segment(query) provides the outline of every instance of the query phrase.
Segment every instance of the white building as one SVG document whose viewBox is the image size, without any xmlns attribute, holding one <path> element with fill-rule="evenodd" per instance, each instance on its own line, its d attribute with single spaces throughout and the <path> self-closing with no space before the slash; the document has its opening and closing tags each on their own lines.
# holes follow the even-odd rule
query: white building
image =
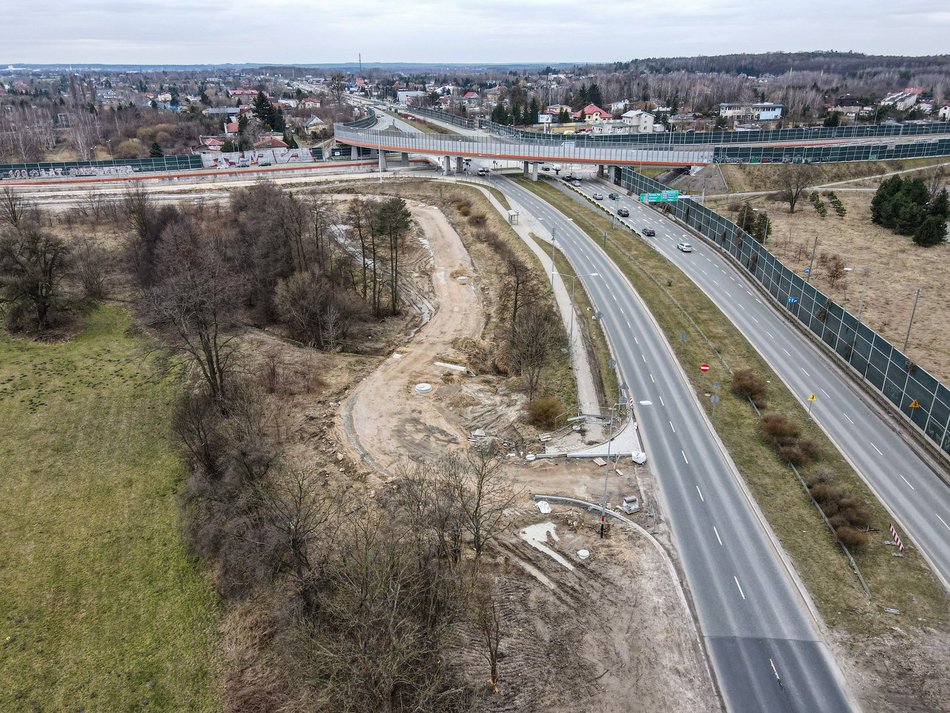
<svg viewBox="0 0 950 713">
<path fill-rule="evenodd" d="M 426 92 L 418 90 L 399 90 L 397 93 L 397 103 L 402 104 L 408 104 L 410 99 L 426 96 Z"/>
<path fill-rule="evenodd" d="M 633 130 L 639 133 L 648 133 L 654 131 L 654 122 L 655 118 L 653 114 L 640 110 L 630 110 L 621 115 L 621 119 L 624 124 L 633 127 Z"/>
<path fill-rule="evenodd" d="M 760 121 L 772 121 L 781 119 L 784 105 L 767 102 L 759 103 L 720 103 L 720 116 L 739 120 Z"/>
<path fill-rule="evenodd" d="M 939 110 L 937 115 L 940 120 L 946 120 L 950 121 L 950 105 L 943 105 Z"/>
<path fill-rule="evenodd" d="M 898 92 L 887 96 L 879 102 L 883 106 L 893 106 L 899 111 L 905 111 L 911 108 L 916 104 L 919 97 L 919 93 L 906 90 L 902 92 Z"/>
</svg>

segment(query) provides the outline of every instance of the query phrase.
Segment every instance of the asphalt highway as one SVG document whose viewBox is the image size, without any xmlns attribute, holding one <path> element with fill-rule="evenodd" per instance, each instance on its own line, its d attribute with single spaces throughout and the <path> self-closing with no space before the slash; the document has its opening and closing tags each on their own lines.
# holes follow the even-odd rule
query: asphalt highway
<svg viewBox="0 0 950 713">
<path fill-rule="evenodd" d="M 661 331 L 626 279 L 601 250 L 567 218 L 526 189 L 510 181 L 494 183 L 549 227 L 556 227 L 556 242 L 578 273 L 598 273 L 598 277 L 580 278 L 601 317 L 623 381 L 627 384 L 640 431 L 686 575 L 687 582 L 718 683 L 729 711 L 753 713 L 793 711 L 803 713 L 851 711 L 852 705 L 839 670 L 816 631 L 815 623 L 775 544 L 743 485 L 733 463 L 715 435 Z"/>
<path fill-rule="evenodd" d="M 748 284 L 741 272 L 716 249 L 693 235 L 662 214 L 600 181 L 584 181 L 580 189 L 590 196 L 595 192 L 605 194 L 604 204 L 613 212 L 621 206 L 630 210 L 630 217 L 617 219 L 639 232 L 651 226 L 657 235 L 645 238 L 695 282 L 741 331 L 804 405 L 809 394 L 817 396 L 810 413 L 894 516 L 899 528 L 910 535 L 901 539 L 921 550 L 945 585 L 950 589 L 950 488 L 899 433 L 893 420 L 883 417 L 834 362 L 809 341 L 779 313 L 777 308 Z M 685 254 L 675 247 L 681 241 L 689 241 L 694 251 Z M 609 190 L 620 193 L 619 201 L 606 199 Z"/>
</svg>

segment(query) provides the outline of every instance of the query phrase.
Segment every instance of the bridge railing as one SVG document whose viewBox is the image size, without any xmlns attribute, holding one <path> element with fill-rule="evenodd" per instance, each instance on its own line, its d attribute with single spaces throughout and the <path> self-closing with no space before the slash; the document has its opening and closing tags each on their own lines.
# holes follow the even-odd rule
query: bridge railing
<svg viewBox="0 0 950 713">
<path fill-rule="evenodd" d="M 714 131 L 708 132 L 680 131 L 655 133 L 607 134 L 569 136 L 555 135 L 556 140 L 583 140 L 596 143 L 661 144 L 684 145 L 720 145 L 754 143 L 773 143 L 795 141 L 876 138 L 905 138 L 935 134 L 950 134 L 950 121 L 927 121 L 916 123 L 844 126 L 838 127 L 817 127 L 745 131 Z M 511 136 L 526 140 L 535 137 L 552 136 L 538 131 L 526 130 L 482 120 L 479 126 L 495 134 Z"/>
<path fill-rule="evenodd" d="M 374 109 L 368 107 L 368 116 L 364 117 L 364 118 L 344 123 L 339 125 L 356 129 L 367 129 L 377 124 L 378 118 Z"/>
<path fill-rule="evenodd" d="M 727 253 L 776 300 L 778 305 L 801 323 L 921 430 L 924 435 L 945 452 L 950 452 L 950 390 L 901 351 L 783 263 L 766 248 L 732 222 L 713 211 L 687 198 L 677 202 L 663 204 L 666 211 L 707 238 L 721 250 Z M 661 192 L 666 186 L 627 167 L 621 173 L 620 185 L 636 194 Z"/>
<path fill-rule="evenodd" d="M 473 129 L 477 127 L 474 119 L 461 116 L 433 108 L 411 106 L 406 110 L 410 113 L 415 113 L 463 128 Z"/>
</svg>

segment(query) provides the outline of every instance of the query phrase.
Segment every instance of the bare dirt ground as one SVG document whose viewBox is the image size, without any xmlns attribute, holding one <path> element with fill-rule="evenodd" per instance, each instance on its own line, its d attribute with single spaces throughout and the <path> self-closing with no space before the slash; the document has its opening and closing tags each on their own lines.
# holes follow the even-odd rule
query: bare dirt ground
<svg viewBox="0 0 950 713">
<path fill-rule="evenodd" d="M 433 457 L 456 449 L 467 440 L 467 435 L 448 418 L 444 410 L 446 394 L 442 387 L 441 375 L 456 373 L 434 365 L 435 360 L 459 365 L 466 358 L 453 347 L 459 340 L 480 334 L 484 319 L 472 278 L 472 264 L 459 237 L 438 209 L 418 203 L 410 203 L 411 214 L 424 233 L 432 256 L 433 272 L 432 276 L 433 296 L 438 308 L 428 324 L 424 325 L 412 340 L 396 351 L 354 389 L 344 410 L 343 423 L 346 440 L 354 445 L 361 456 L 368 453 L 379 468 L 388 471 L 408 457 Z M 432 384 L 432 393 L 418 394 L 414 388 L 420 383 Z"/>
<path fill-rule="evenodd" d="M 838 191 L 837 195 L 848 211 L 841 219 L 829 208 L 827 217 L 821 218 L 807 198 L 800 201 L 794 214 L 788 213 L 786 204 L 757 197 L 750 200 L 751 206 L 767 211 L 773 227 L 767 247 L 787 265 L 801 272 L 809 265 L 816 235 L 818 240 L 812 283 L 855 315 L 858 311 L 865 281 L 864 268 L 869 268 L 866 293 L 861 314 L 862 320 L 898 347 L 902 345 L 910 319 L 916 287 L 922 288 L 908 349 L 909 356 L 943 382 L 950 381 L 950 323 L 946 319 L 950 306 L 950 243 L 927 248 L 916 246 L 908 236 L 901 236 L 871 222 L 870 205 L 873 193 L 848 193 Z M 847 265 L 856 268 L 832 287 L 822 255 L 840 255 Z M 732 219 L 737 215 L 727 209 L 736 200 L 718 199 L 706 201 L 709 207 Z"/>
<path fill-rule="evenodd" d="M 604 488 L 604 470 L 588 462 L 540 461 L 528 464 L 514 458 L 507 471 L 516 485 L 524 489 L 510 527 L 491 555 L 504 602 L 505 634 L 501 642 L 500 694 L 483 699 L 483 710 L 565 713 L 583 708 L 608 711 L 715 711 L 721 709 L 690 612 L 681 603 L 678 580 L 664 551 L 641 535 L 616 525 L 602 541 L 596 526 L 597 516 L 555 505 L 551 515 L 541 515 L 529 494 L 543 491 L 599 502 Z M 340 404 L 333 434 L 340 439 L 340 449 L 355 458 L 367 455 L 377 464 L 389 468 L 410 456 L 436 455 L 467 446 L 467 432 L 476 424 L 504 424 L 524 405 L 516 394 L 508 395 L 496 383 L 450 374 L 432 366 L 435 360 L 466 363 L 460 345 L 480 337 L 485 322 L 484 303 L 475 287 L 479 276 L 458 236 L 438 209 L 414 203 L 411 210 L 431 249 L 432 299 L 439 307 L 430 321 L 364 378 Z M 631 464 L 608 482 L 608 502 L 615 503 L 625 494 L 639 493 L 649 498 L 648 472 Z M 530 524 L 552 521 L 561 540 L 546 543 L 568 561 L 572 569 L 529 545 L 518 534 Z M 469 645 L 458 650 L 476 684 L 487 678 L 487 669 Z M 433 384 L 433 393 L 416 396 L 415 385 L 422 381 Z M 649 528 L 651 505 L 636 516 Z M 582 561 L 576 553 L 588 549 L 591 557 Z M 458 281 L 460 273 L 469 277 L 465 284 Z"/>
</svg>

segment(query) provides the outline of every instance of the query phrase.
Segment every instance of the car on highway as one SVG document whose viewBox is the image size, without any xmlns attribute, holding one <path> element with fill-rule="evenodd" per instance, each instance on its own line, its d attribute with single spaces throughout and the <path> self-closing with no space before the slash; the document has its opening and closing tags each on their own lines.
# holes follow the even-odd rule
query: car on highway
<svg viewBox="0 0 950 713">
<path fill-rule="evenodd" d="M 625 208 L 622 207 L 617 209 L 617 215 L 621 217 L 629 217 L 629 210 Z"/>
<path fill-rule="evenodd" d="M 682 241 L 677 244 L 677 249 L 685 253 L 692 252 L 693 248 L 691 244 L 687 242 Z"/>
<path fill-rule="evenodd" d="M 602 200 L 604 199 L 604 195 L 600 193 L 593 193 L 591 197 L 595 200 Z"/>
<path fill-rule="evenodd" d="M 655 230 L 651 228 L 647 227 L 642 230 L 642 234 L 645 236 L 651 237 L 655 236 Z"/>
<path fill-rule="evenodd" d="M 611 200 L 618 200 L 619 197 L 617 193 L 609 193 L 607 197 Z"/>
<path fill-rule="evenodd" d="M 489 171 L 487 168 L 482 167 L 478 169 L 477 174 L 477 175 L 482 176 L 488 175 Z"/>
</svg>

